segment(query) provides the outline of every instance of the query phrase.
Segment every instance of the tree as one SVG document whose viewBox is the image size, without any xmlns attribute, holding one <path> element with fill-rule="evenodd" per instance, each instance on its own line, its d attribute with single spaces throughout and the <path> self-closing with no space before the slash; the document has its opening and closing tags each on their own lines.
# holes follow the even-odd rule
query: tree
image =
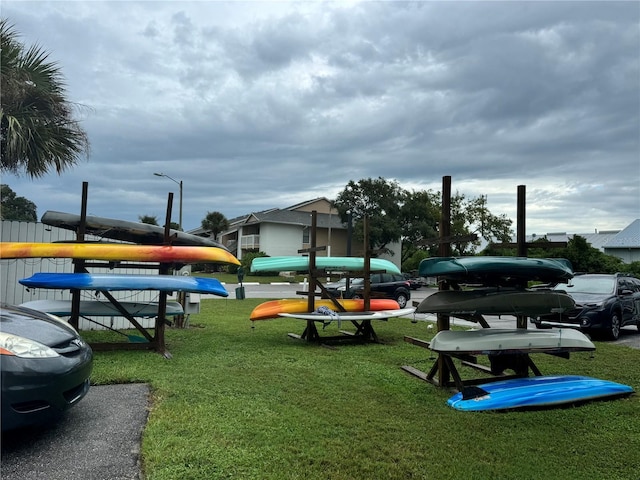
<svg viewBox="0 0 640 480">
<path fill-rule="evenodd" d="M 4 220 L 27 221 L 37 221 L 36 205 L 32 202 L 24 197 L 18 197 L 14 191 L 6 184 L 2 184 L 0 187 L 0 219 Z"/>
<path fill-rule="evenodd" d="M 402 239 L 402 269 L 409 271 L 417 268 L 416 262 L 425 256 L 417 251 L 426 251 L 430 255 L 438 255 L 439 245 L 438 225 L 440 221 L 442 205 L 440 192 L 429 191 L 406 191 L 393 181 L 388 181 L 380 177 L 376 179 L 365 179 L 358 182 L 350 181 L 334 202 L 343 222 L 347 222 L 347 212 L 351 212 L 356 222 L 356 236 L 362 238 L 362 228 L 358 228 L 365 216 L 369 218 L 369 228 L 370 248 L 389 252 L 388 244 Z M 453 255 L 470 255 L 481 242 L 480 238 L 499 242 L 510 241 L 512 221 L 504 215 L 494 215 L 487 209 L 487 200 L 485 196 L 468 199 L 462 194 L 456 193 L 451 200 L 451 237 L 468 238 L 452 242 L 451 246 Z M 476 240 L 467 240 L 471 234 L 479 236 Z"/>
<path fill-rule="evenodd" d="M 154 225 L 158 226 L 158 220 L 157 216 L 147 215 L 142 215 L 138 216 L 140 223 Z"/>
<path fill-rule="evenodd" d="M 0 94 L 0 170 L 17 174 L 24 173 L 33 178 L 45 175 L 53 166 L 58 174 L 76 164 L 79 157 L 89 153 L 88 137 L 72 114 L 75 106 L 66 99 L 65 84 L 60 68 L 56 63 L 47 61 L 49 54 L 37 45 L 27 48 L 17 40 L 18 35 L 12 26 L 4 18 L 0 22 L 0 83 L 2 87 Z"/>
<path fill-rule="evenodd" d="M 333 203 L 340 215 L 342 221 L 346 223 L 350 211 L 354 224 L 354 235 L 356 239 L 362 240 L 364 230 L 363 226 L 365 217 L 367 218 L 369 233 L 369 248 L 382 252 L 391 252 L 387 246 L 391 243 L 400 240 L 402 233 L 401 208 L 404 202 L 406 192 L 394 181 L 388 181 L 381 177 L 376 179 L 368 178 L 356 182 L 350 181 Z"/>
<path fill-rule="evenodd" d="M 451 245 L 453 255 L 471 255 L 480 244 L 482 238 L 488 242 L 503 243 L 510 243 L 513 233 L 510 226 L 514 223 L 505 214 L 495 215 L 487 209 L 487 197 L 483 196 L 467 199 L 464 194 L 457 193 L 451 197 L 451 236 L 465 237 L 473 234 L 479 238 L 474 241 L 454 241 Z"/>
<path fill-rule="evenodd" d="M 437 241 L 427 245 L 423 242 L 438 240 L 438 224 L 440 220 L 441 210 L 439 193 L 430 191 L 414 191 L 406 194 L 404 203 L 401 209 L 402 233 L 402 270 L 410 271 L 418 268 L 419 261 L 430 255 L 423 250 L 427 250 L 431 253 L 437 254 Z M 431 247 L 435 246 L 435 251 Z"/>
<path fill-rule="evenodd" d="M 216 239 L 218 234 L 228 229 L 229 225 L 228 221 L 224 215 L 217 211 L 212 212 L 207 212 L 207 214 L 201 223 L 202 228 L 210 233 L 211 238 Z"/>
</svg>

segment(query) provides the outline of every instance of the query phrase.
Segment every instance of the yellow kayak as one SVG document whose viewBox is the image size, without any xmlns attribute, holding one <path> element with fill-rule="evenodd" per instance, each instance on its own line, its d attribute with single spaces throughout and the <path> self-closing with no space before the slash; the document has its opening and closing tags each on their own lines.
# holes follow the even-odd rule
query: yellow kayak
<svg viewBox="0 0 640 480">
<path fill-rule="evenodd" d="M 156 262 L 171 263 L 225 263 L 235 265 L 240 265 L 239 261 L 234 255 L 222 248 L 201 246 L 159 246 L 104 243 L 40 243 L 18 242 L 0 242 L 0 259 L 33 258 L 67 258 L 87 260 Z"/>
<path fill-rule="evenodd" d="M 280 313 L 295 314 L 299 314 L 308 313 L 308 300 L 304 299 L 280 299 L 265 302 L 255 307 L 250 316 L 250 320 L 254 321 L 274 318 L 278 318 Z M 370 311 L 391 310 L 396 310 L 400 308 L 398 303 L 392 299 L 370 299 Z M 337 301 L 349 312 L 362 312 L 364 309 L 364 299 L 341 299 Z M 313 303 L 316 308 L 324 306 L 333 310 L 337 311 L 335 304 L 329 299 L 319 299 Z"/>
</svg>

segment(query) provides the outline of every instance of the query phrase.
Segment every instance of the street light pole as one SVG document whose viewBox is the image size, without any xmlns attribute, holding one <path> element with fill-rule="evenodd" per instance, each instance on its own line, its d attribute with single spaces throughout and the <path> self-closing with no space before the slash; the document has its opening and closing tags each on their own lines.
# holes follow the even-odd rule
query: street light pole
<svg viewBox="0 0 640 480">
<path fill-rule="evenodd" d="M 168 178 L 175 183 L 179 185 L 179 230 L 182 230 L 182 219 L 183 207 L 182 209 L 183 201 L 183 180 L 178 181 L 168 175 L 161 173 L 154 173 L 155 176 L 164 177 Z"/>
</svg>

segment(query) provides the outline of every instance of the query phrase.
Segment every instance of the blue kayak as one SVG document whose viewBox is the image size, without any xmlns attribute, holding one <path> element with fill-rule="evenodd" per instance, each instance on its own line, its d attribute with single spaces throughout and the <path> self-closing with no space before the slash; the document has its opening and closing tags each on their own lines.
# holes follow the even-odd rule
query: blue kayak
<svg viewBox="0 0 640 480">
<path fill-rule="evenodd" d="M 565 259 L 486 256 L 471 256 L 467 257 L 435 257 L 422 260 L 419 266 L 419 275 L 426 277 L 440 277 L 460 281 L 492 281 L 499 284 L 501 280 L 521 279 L 526 280 L 536 280 L 544 282 L 559 282 L 566 281 L 573 277 L 573 270 L 570 262 Z"/>
<path fill-rule="evenodd" d="M 227 297 L 228 293 L 220 281 L 214 278 L 206 278 L 187 276 L 157 275 L 111 274 L 64 273 L 37 273 L 30 277 L 18 281 L 25 287 L 53 289 L 78 289 L 83 290 L 106 291 L 136 290 L 179 291 L 208 294 Z"/>
<path fill-rule="evenodd" d="M 629 386 L 605 380 L 590 377 L 566 375 L 568 376 L 541 376 L 513 379 L 482 384 L 476 387 L 469 387 L 451 397 L 448 401 L 448 405 L 458 410 L 467 411 L 477 411 L 525 408 L 544 407 L 617 397 L 629 395 L 635 391 Z"/>
</svg>

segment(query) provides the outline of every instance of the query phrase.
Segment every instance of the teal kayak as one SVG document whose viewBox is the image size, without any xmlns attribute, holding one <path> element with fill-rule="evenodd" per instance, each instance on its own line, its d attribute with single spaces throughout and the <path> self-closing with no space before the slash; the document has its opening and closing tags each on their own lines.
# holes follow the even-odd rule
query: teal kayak
<svg viewBox="0 0 640 480">
<path fill-rule="evenodd" d="M 439 277 L 459 281 L 491 281 L 499 283 L 503 280 L 519 279 L 524 280 L 536 280 L 544 282 L 565 282 L 573 277 L 573 270 L 570 262 L 565 259 L 486 256 L 470 256 L 468 257 L 435 257 L 422 260 L 419 266 L 419 275 L 426 277 Z"/>
<path fill-rule="evenodd" d="M 309 271 L 309 256 L 280 256 L 278 257 L 258 257 L 253 259 L 251 266 L 251 272 L 269 272 L 292 271 Z M 364 258 L 360 257 L 316 257 L 316 268 L 321 269 L 330 269 L 348 271 L 364 271 Z M 399 269 L 395 264 L 388 260 L 376 258 L 370 259 L 370 271 L 380 270 L 392 273 L 400 273 Z"/>
</svg>

